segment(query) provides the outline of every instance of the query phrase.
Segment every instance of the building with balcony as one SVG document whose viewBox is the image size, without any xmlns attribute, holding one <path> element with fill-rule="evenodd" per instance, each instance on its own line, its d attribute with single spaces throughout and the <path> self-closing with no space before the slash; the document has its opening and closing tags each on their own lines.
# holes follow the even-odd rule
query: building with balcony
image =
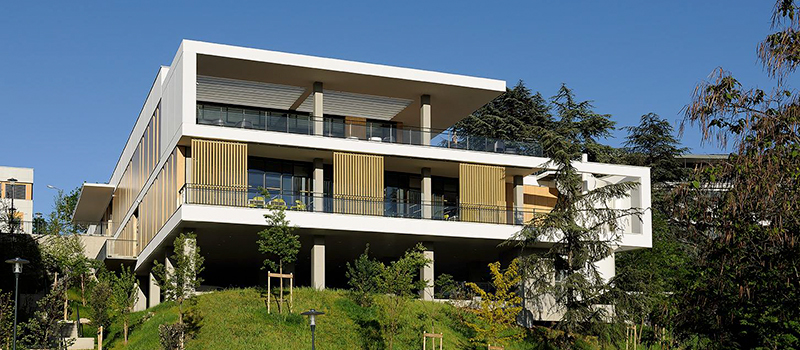
<svg viewBox="0 0 800 350">
<path fill-rule="evenodd" d="M 0 232 L 5 233 L 9 232 L 18 233 L 34 233 L 33 191 L 34 169 L 17 167 L 0 166 L 0 209 L 5 211 L 0 217 L 4 218 L 0 222 Z"/>
<path fill-rule="evenodd" d="M 77 222 L 97 222 L 111 235 L 97 256 L 110 266 L 131 265 L 141 280 L 150 307 L 161 301 L 150 270 L 154 261 L 164 261 L 178 232 L 193 231 L 205 260 L 204 284 L 220 287 L 266 284 L 266 272 L 260 269 L 264 257 L 257 251 L 257 232 L 264 229 L 268 203 L 284 202 L 288 206 L 287 217 L 296 228 L 302 244 L 298 261 L 288 269 L 295 274 L 296 284 L 319 288 L 346 287 L 345 264 L 357 258 L 369 243 L 371 254 L 379 259 L 393 259 L 421 241 L 435 262 L 420 273 L 431 284 L 438 273 L 449 273 L 457 280 L 474 281 L 485 279 L 488 262 L 513 260 L 519 250 L 497 245 L 517 233 L 534 214 L 552 209 L 558 194 L 548 175 L 552 169 L 536 144 L 455 133 L 451 126 L 505 91 L 506 81 L 183 40 L 170 66 L 161 67 L 108 183 L 84 183 L 74 217 Z M 650 207 L 649 168 L 576 161 L 576 166 L 583 174 L 587 188 L 625 181 L 636 181 L 642 185 L 611 205 L 619 208 Z M 649 211 L 641 219 L 627 217 L 618 250 L 645 248 L 652 244 Z M 603 263 L 609 276 L 614 274 L 613 257 Z M 423 291 L 423 298 L 432 299 L 432 287 Z"/>
</svg>

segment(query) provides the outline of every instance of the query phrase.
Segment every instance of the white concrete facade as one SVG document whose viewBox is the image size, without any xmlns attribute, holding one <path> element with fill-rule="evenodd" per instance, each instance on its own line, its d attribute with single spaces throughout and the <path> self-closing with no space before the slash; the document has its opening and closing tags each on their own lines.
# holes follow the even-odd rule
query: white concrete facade
<svg viewBox="0 0 800 350">
<path fill-rule="evenodd" d="M 21 195 L 26 198 L 17 198 L 13 200 L 13 206 L 16 212 L 21 214 L 21 222 L 17 227 L 26 233 L 32 233 L 32 222 L 34 218 L 33 193 L 32 187 L 34 182 L 34 169 L 28 168 L 4 166 L 0 166 L 0 192 L 0 201 L 2 201 L 2 209 L 10 209 L 12 205 L 12 200 L 7 195 L 6 185 L 10 185 L 10 179 L 16 179 L 16 185 L 23 185 L 22 191 Z M 19 187 L 15 194 L 20 195 Z"/>
<path fill-rule="evenodd" d="M 432 177 L 445 175 L 450 176 L 459 163 L 479 164 L 506 167 L 512 192 L 513 208 L 522 209 L 525 185 L 546 185 L 544 174 L 554 169 L 547 158 L 527 155 L 435 147 L 430 130 L 447 128 L 505 91 L 506 81 L 300 55 L 184 40 L 169 67 L 161 67 L 107 186 L 117 187 L 156 106 L 161 108 L 161 126 L 160 159 L 156 169 L 163 167 L 174 147 L 189 145 L 193 139 L 217 140 L 244 143 L 250 146 L 250 155 L 305 161 L 310 164 L 314 209 L 323 207 L 325 167 L 333 151 L 384 156 L 389 166 L 402 167 L 420 178 L 421 201 L 432 202 Z M 343 273 L 325 264 L 344 252 L 330 248 L 334 237 L 370 236 L 392 242 L 398 239 L 426 241 L 426 256 L 439 258 L 436 263 L 421 271 L 421 277 L 432 284 L 421 293 L 424 299 L 433 299 L 433 281 L 441 269 L 433 267 L 447 257 L 434 254 L 434 240 L 438 249 L 445 249 L 447 242 L 497 242 L 509 239 L 522 229 L 523 225 L 440 220 L 431 220 L 434 214 L 430 206 L 421 208 L 420 218 L 372 216 L 313 211 L 287 211 L 286 216 L 309 241 L 301 250 L 310 262 L 300 261 L 297 265 L 309 267 L 294 274 L 309 276 L 309 286 L 324 289 L 333 275 Z M 135 270 L 149 285 L 146 294 L 150 308 L 160 302 L 160 292 L 153 282 L 149 269 L 153 261 L 162 259 L 177 233 L 189 229 L 216 231 L 254 230 L 263 226 L 266 209 L 212 205 L 181 202 L 154 238 L 145 244 L 135 258 Z M 199 76 L 219 78 L 226 85 L 252 79 L 252 84 L 240 84 L 238 97 L 246 107 L 301 111 L 306 105 L 312 131 L 307 134 L 199 124 L 197 112 L 198 96 Z M 613 206 L 621 209 L 635 207 L 645 210 L 641 218 L 627 218 L 618 245 L 620 250 L 651 247 L 650 188 L 649 168 L 596 163 L 576 160 L 574 164 L 592 188 L 630 180 L 640 185 L 628 197 L 617 200 Z M 374 109 L 377 120 L 418 128 L 422 132 L 419 144 L 327 136 L 323 119 L 332 110 L 347 111 L 346 98 L 352 98 L 352 115 L 362 115 Z M 132 217 L 156 178 L 158 170 L 148 175 L 132 206 L 124 213 L 123 224 Z M 107 198 L 97 186 L 97 196 L 91 198 L 82 196 L 78 211 L 88 218 L 109 203 L 92 203 L 92 198 Z M 214 255 L 224 247 L 204 244 L 202 235 L 197 241 L 202 254 Z M 614 276 L 613 254 L 611 260 L 601 262 L 606 276 Z M 191 183 L 191 159 L 187 158 L 186 182 Z M 118 236 L 124 225 L 117 223 L 111 235 Z M 238 96 L 224 90 L 216 96 Z"/>
</svg>

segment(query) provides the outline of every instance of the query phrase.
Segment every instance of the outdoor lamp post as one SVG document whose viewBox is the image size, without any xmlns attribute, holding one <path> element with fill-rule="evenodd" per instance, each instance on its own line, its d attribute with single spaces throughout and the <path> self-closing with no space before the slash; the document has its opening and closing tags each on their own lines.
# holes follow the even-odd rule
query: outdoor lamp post
<svg viewBox="0 0 800 350">
<path fill-rule="evenodd" d="M 10 230 L 11 234 L 15 233 L 16 223 L 16 209 L 14 205 L 14 201 L 16 194 L 16 188 L 15 183 L 16 185 L 17 179 L 15 178 L 6 179 L 11 187 L 11 207 L 9 210 L 9 216 L 10 216 L 9 220 L 11 225 Z M 8 191 L 5 192 L 8 193 Z"/>
<path fill-rule="evenodd" d="M 309 317 L 310 326 L 312 335 L 312 350 L 315 350 L 315 317 L 318 315 L 322 315 L 326 313 L 319 311 L 318 311 L 312 308 L 308 311 L 301 313 L 301 315 L 304 315 Z"/>
<path fill-rule="evenodd" d="M 13 272 L 15 275 L 15 287 L 14 310 L 13 335 L 13 350 L 16 350 L 17 336 L 17 320 L 18 300 L 18 296 L 19 276 L 22 272 L 22 265 L 29 263 L 29 261 L 18 257 L 17 258 L 6 260 L 5 262 L 13 265 Z"/>
</svg>

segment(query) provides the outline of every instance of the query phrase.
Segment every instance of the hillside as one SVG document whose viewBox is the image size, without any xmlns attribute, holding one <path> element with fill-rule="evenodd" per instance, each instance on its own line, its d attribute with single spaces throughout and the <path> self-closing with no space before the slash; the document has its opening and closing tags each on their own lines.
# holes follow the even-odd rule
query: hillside
<svg viewBox="0 0 800 350">
<path fill-rule="evenodd" d="M 193 310 L 200 320 L 200 327 L 194 339 L 187 342 L 187 349 L 305 349 L 310 348 L 310 332 L 307 319 L 298 313 L 313 308 L 327 313 L 317 320 L 317 349 L 383 349 L 388 347 L 381 337 L 379 319 L 383 318 L 374 308 L 363 308 L 346 297 L 346 292 L 337 290 L 316 291 L 306 288 L 295 289 L 295 307 L 291 314 L 267 314 L 264 302 L 259 291 L 252 289 L 234 289 L 197 296 Z M 413 301 L 401 316 L 403 324 L 396 339 L 394 349 L 422 349 L 422 332 L 434 326 L 437 333 L 444 332 L 444 349 L 472 349 L 468 341 L 471 332 L 457 318 L 470 316 L 447 304 L 431 302 Z M 123 345 L 120 324 L 114 324 L 105 342 L 105 348 L 138 350 L 158 349 L 158 325 L 177 321 L 177 306 L 172 303 L 166 303 L 147 311 L 139 312 L 132 315 L 134 327 L 131 331 L 128 346 Z M 538 348 L 529 340 L 506 347 L 507 350 Z"/>
</svg>

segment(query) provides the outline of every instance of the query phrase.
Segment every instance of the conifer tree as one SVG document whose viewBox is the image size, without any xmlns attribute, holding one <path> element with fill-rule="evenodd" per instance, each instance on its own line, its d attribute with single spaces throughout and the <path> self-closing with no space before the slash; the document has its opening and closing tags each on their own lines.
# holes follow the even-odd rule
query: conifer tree
<svg viewBox="0 0 800 350">
<path fill-rule="evenodd" d="M 547 307 L 541 301 L 551 297 L 554 303 L 548 312 L 564 315 L 555 327 L 564 332 L 560 339 L 565 345 L 574 342 L 575 335 L 592 335 L 600 332 L 600 328 L 612 318 L 609 310 L 598 305 L 614 304 L 609 292 L 613 287 L 601 274 L 596 263 L 610 256 L 619 240 L 622 219 L 631 216 L 638 220 L 643 208 L 614 209 L 607 204 L 614 199 L 627 196 L 638 184 L 626 182 L 585 190 L 582 178 L 572 163 L 579 159 L 582 153 L 596 145 L 595 137 L 601 136 L 609 125 L 605 116 L 594 114 L 586 101 L 578 103 L 573 100 L 571 91 L 564 87 L 558 98 L 563 100 L 557 106 L 561 127 L 557 130 L 544 131 L 542 140 L 546 153 L 550 156 L 552 165 L 556 167 L 555 183 L 559 193 L 552 212 L 537 215 L 525 228 L 508 242 L 528 249 L 544 241 L 553 243 L 550 248 L 538 255 L 523 256 L 520 260 L 523 276 L 526 305 L 535 304 L 540 308 Z"/>
</svg>

